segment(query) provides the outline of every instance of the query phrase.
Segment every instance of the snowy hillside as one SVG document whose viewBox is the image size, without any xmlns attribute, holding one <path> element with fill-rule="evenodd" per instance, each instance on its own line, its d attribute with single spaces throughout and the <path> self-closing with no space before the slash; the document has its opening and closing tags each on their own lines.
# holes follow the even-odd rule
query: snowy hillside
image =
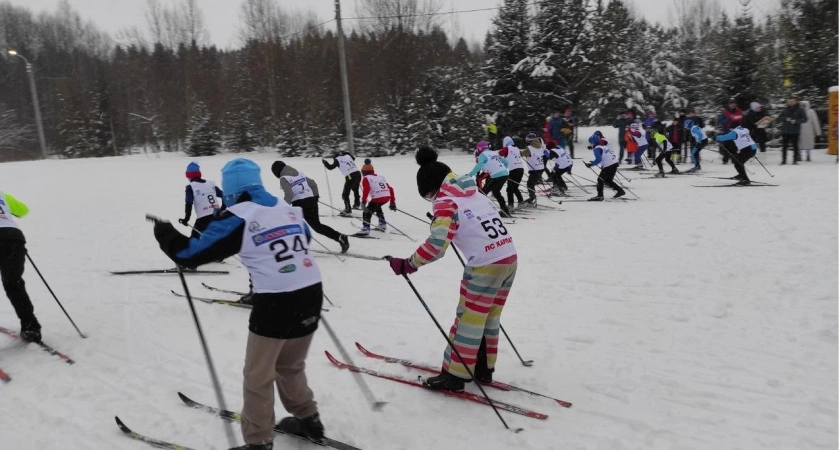
<svg viewBox="0 0 840 450">
<path fill-rule="evenodd" d="M 508 423 L 526 430 L 518 434 L 505 431 L 490 408 L 366 376 L 378 399 L 389 402 L 382 412 L 371 412 L 350 373 L 331 366 L 322 351 L 339 355 L 324 329 L 318 329 L 308 361 L 308 374 L 329 436 L 369 450 L 462 447 L 492 449 L 837 449 L 838 399 L 838 170 L 833 157 L 817 153 L 814 162 L 780 167 L 778 152 L 760 156 L 776 177 L 771 179 L 756 162 L 749 163 L 753 179 L 776 183 L 780 187 L 698 188 L 691 184 L 727 184 L 710 176 L 733 176 L 734 168 L 721 165 L 713 152 L 705 151 L 704 175 L 645 180 L 637 173 L 627 185 L 642 200 L 604 203 L 571 202 L 510 226 L 520 257 L 519 271 L 502 322 L 524 358 L 536 360 L 532 367 L 522 367 L 509 345 L 502 340 L 495 378 L 575 403 L 569 410 L 549 400 L 514 392 L 488 391 L 493 397 L 550 415 L 543 421 L 505 413 Z M 113 423 L 116 414 L 136 431 L 198 449 L 228 448 L 220 418 L 182 406 L 177 391 L 212 405 L 216 401 L 186 301 L 168 292 L 182 290 L 177 275 L 111 276 L 107 271 L 173 267 L 156 245 L 145 212 L 175 220 L 183 214 L 184 169 L 190 159 L 170 155 L 0 164 L 0 187 L 30 205 L 31 215 L 20 221 L 33 259 L 88 338 L 80 339 L 28 264 L 26 279 L 47 342 L 77 360 L 68 366 L 40 349 L 0 335 L 0 366 L 13 380 L 0 386 L 0 449 L 143 449 L 149 446 L 126 438 Z M 374 352 L 439 365 L 446 344 L 405 282 L 383 262 L 318 256 L 326 294 L 338 305 L 325 314 L 358 365 L 411 377 L 425 374 L 364 357 L 353 348 L 355 340 Z M 197 308 L 219 372 L 228 406 L 239 411 L 248 310 L 198 303 Z M 411 276 L 444 327 L 454 318 L 461 268 L 454 254 Z M 395 188 L 399 208 L 422 217 L 430 205 L 417 195 L 413 157 L 374 159 L 374 166 Z M 213 296 L 200 282 L 237 290 L 247 290 L 247 273 L 240 267 L 230 264 L 208 267 L 232 272 L 222 276 L 188 276 L 193 295 Z M 371 255 L 409 256 L 418 243 L 389 233 L 378 240 L 353 240 L 351 251 Z M 325 202 L 328 191 L 324 171 L 318 159 L 286 159 L 318 182 Z M 428 227 L 402 214 L 385 211 L 388 220 L 420 242 Z M 219 171 L 230 155 L 199 159 L 205 178 L 219 180 Z M 274 154 L 256 154 L 267 188 L 276 195 L 280 189 L 269 169 Z M 471 159 L 464 153 L 444 153 L 441 159 L 462 174 L 471 168 Z M 0 327 L 20 327 L 9 302 L 0 298 Z M 341 175 L 329 173 L 333 202 L 339 205 Z M 325 222 L 344 232 L 354 231 L 348 219 L 326 217 Z M 278 436 L 277 448 L 305 449 L 312 446 Z M 573 173 L 593 180 L 595 176 L 577 159 Z"/>
</svg>

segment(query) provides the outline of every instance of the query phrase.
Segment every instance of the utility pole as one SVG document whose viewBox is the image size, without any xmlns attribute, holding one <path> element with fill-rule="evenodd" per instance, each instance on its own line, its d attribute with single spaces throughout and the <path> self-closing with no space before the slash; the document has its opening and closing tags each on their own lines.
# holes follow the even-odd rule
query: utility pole
<svg viewBox="0 0 840 450">
<path fill-rule="evenodd" d="M 27 73 L 29 80 L 32 99 L 40 147 L 43 159 L 47 159 L 48 157 L 42 121 L 36 88 L 33 66 L 25 57 L 14 50 L 8 50 L 7 53 L 12 56 L 17 56 L 24 60 Z"/>
<path fill-rule="evenodd" d="M 355 157 L 352 119 L 346 61 L 344 36 L 342 27 L 341 16 L 340 0 L 335 0 L 335 8 L 337 28 L 337 33 L 340 69 L 343 98 L 344 118 L 345 122 L 347 145 L 347 151 Z"/>
</svg>

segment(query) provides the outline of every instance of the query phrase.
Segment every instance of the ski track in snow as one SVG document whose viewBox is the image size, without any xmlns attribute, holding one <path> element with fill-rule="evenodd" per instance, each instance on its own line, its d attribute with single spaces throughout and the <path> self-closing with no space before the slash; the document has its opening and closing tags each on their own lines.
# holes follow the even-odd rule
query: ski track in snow
<svg viewBox="0 0 840 450">
<path fill-rule="evenodd" d="M 378 399 L 389 402 L 382 412 L 371 411 L 349 372 L 336 369 L 323 357 L 323 349 L 339 355 L 325 331 L 317 331 L 308 361 L 308 374 L 329 435 L 365 449 L 427 449 L 470 442 L 471 448 L 584 449 L 837 448 L 837 327 L 837 168 L 832 157 L 816 152 L 815 162 L 779 167 L 777 151 L 758 155 L 777 177 L 770 179 L 757 163 L 749 163 L 753 179 L 782 185 L 772 189 L 696 189 L 690 185 L 728 182 L 691 176 L 642 181 L 643 174 L 626 174 L 635 180 L 626 184 L 643 200 L 623 203 L 564 203 L 565 212 L 547 211 L 509 226 L 520 254 L 520 269 L 502 321 L 523 357 L 536 360 L 532 368 L 523 367 L 503 337 L 495 378 L 575 403 L 567 410 L 550 400 L 513 392 L 487 391 L 495 398 L 549 414 L 545 422 L 505 413 L 508 424 L 526 429 L 518 434 L 506 432 L 489 408 L 366 376 Z M 217 403 L 186 301 L 168 292 L 182 290 L 177 275 L 111 276 L 109 270 L 168 268 L 173 265 L 157 248 L 145 212 L 176 220 L 183 212 L 184 169 L 191 158 L 165 154 L 102 159 L 8 163 L 0 165 L 3 188 L 29 204 L 32 213 L 21 221 L 32 257 L 77 323 L 91 338 L 80 340 L 28 263 L 25 276 L 47 342 L 77 361 L 71 367 L 39 349 L 0 335 L 0 366 L 14 381 L 0 386 L 0 448 L 149 448 L 122 435 L 112 420 L 116 413 L 137 432 L 196 448 L 227 449 L 222 420 L 181 405 L 177 390 L 207 404 Z M 327 295 L 340 306 L 326 313 L 356 364 L 409 377 L 426 374 L 364 357 L 352 346 L 355 340 L 377 353 L 438 365 L 446 345 L 406 283 L 382 262 L 317 255 Z M 241 376 L 249 310 L 196 303 L 230 409 L 241 409 Z M 461 266 L 452 254 L 412 275 L 415 284 L 447 332 L 454 317 Z M 416 194 L 413 157 L 374 158 L 376 169 L 395 187 L 398 207 L 422 218 L 430 206 Z M 209 265 L 232 273 L 224 276 L 188 276 L 189 287 L 194 295 L 209 295 L 200 282 L 231 289 L 247 290 L 247 272 L 233 265 Z M 351 252 L 407 257 L 418 245 L 399 235 L 379 240 L 351 240 Z M 328 204 L 325 173 L 318 159 L 289 158 L 284 160 L 316 180 Z M 397 212 L 386 211 L 387 219 L 420 242 L 429 227 Z M 219 170 L 231 154 L 199 159 L 204 177 L 220 182 Z M 267 188 L 276 195 L 280 188 L 268 169 L 275 154 L 247 154 L 260 163 Z M 732 166 L 722 166 L 713 152 L 705 152 L 704 171 L 719 177 L 735 174 Z M 443 152 L 441 159 L 461 174 L 472 166 L 468 154 Z M 0 299 L 0 325 L 17 330 L 19 325 L 9 302 Z M 323 221 L 343 232 L 354 231 L 349 219 L 324 217 Z M 340 204 L 341 176 L 329 172 L 334 204 Z M 278 448 L 311 448 L 307 444 L 277 437 Z M 583 129 L 576 156 L 589 155 L 583 142 L 592 129 Z M 593 175 L 577 160 L 574 173 L 592 179 Z M 319 240 L 336 250 L 338 245 L 319 236 Z M 278 400 L 277 419 L 284 415 Z"/>
</svg>

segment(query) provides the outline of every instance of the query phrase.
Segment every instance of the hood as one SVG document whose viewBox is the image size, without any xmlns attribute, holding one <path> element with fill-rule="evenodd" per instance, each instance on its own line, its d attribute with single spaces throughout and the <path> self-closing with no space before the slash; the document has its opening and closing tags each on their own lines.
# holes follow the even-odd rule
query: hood
<svg viewBox="0 0 840 450">
<path fill-rule="evenodd" d="M 808 101 L 800 101 L 799 104 L 803 106 L 802 107 L 806 109 L 810 107 L 810 102 Z"/>
<path fill-rule="evenodd" d="M 436 198 L 439 199 L 451 197 L 468 197 L 474 195 L 478 192 L 478 189 L 474 179 L 466 175 L 458 176 L 453 173 L 449 173 L 444 180 Z"/>
<path fill-rule="evenodd" d="M 510 136 L 506 136 L 503 140 L 503 146 L 506 147 L 510 146 L 514 146 L 514 141 Z"/>
<path fill-rule="evenodd" d="M 528 145 L 528 148 L 531 149 L 536 150 L 540 150 L 546 148 L 546 145 L 543 139 L 541 138 L 537 138 L 538 141 L 539 139 L 540 144 L 540 148 L 533 147 L 530 142 Z"/>
<path fill-rule="evenodd" d="M 280 176 L 298 176 L 299 174 L 298 170 L 290 166 L 286 165 L 280 172 Z"/>
</svg>

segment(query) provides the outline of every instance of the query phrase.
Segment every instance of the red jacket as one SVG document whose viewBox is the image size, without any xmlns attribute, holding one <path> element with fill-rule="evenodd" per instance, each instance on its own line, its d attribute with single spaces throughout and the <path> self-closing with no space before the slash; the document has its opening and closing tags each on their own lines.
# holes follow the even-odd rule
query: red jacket
<svg viewBox="0 0 840 450">
<path fill-rule="evenodd" d="M 395 199 L 394 191 L 390 184 L 386 183 L 391 197 L 387 198 L 371 199 L 372 202 L 379 204 L 384 204 L 389 202 L 394 203 Z M 367 203 L 367 199 L 371 191 L 369 181 L 366 175 L 362 180 L 362 186 L 363 190 L 362 201 L 363 204 Z M 374 173 L 368 175 L 378 175 Z"/>
<path fill-rule="evenodd" d="M 736 107 L 734 111 L 727 108 L 723 110 L 723 114 L 727 120 L 727 124 L 729 129 L 742 125 L 743 119 L 743 111 Z"/>
</svg>

